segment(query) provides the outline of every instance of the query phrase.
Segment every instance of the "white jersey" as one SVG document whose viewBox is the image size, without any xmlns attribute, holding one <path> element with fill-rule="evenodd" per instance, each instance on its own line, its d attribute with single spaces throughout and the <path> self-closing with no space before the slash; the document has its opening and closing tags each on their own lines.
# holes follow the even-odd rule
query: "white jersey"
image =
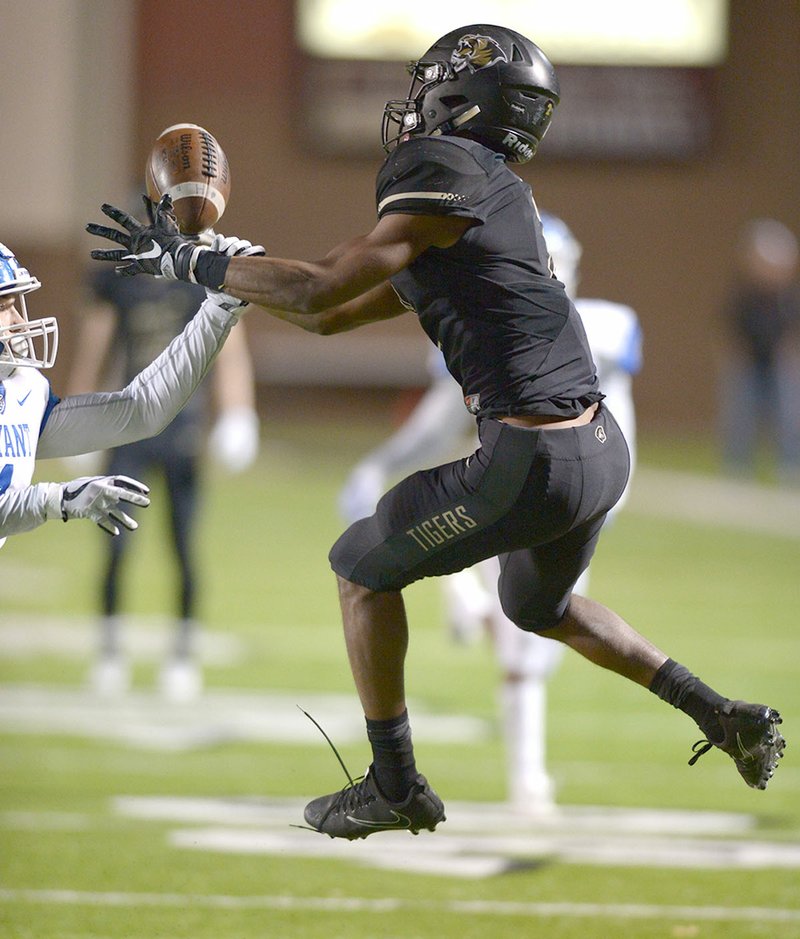
<svg viewBox="0 0 800 939">
<path fill-rule="evenodd" d="M 47 506 L 53 483 L 31 484 L 36 458 L 60 458 L 114 447 L 156 435 L 167 426 L 188 400 L 206 374 L 239 315 L 227 310 L 208 298 L 186 327 L 153 362 L 120 391 L 91 393 L 58 399 L 50 393 L 49 381 L 36 369 L 22 366 L 1 383 L 4 410 L 0 414 L 0 546 L 6 536 L 33 529 L 48 519 Z"/>
<path fill-rule="evenodd" d="M 12 519 L 24 525 L 24 519 L 36 519 L 40 494 L 35 487 L 31 487 L 42 420 L 51 401 L 50 383 L 36 368 L 20 367 L 15 370 L 11 376 L 0 381 L 0 532 L 6 535 L 18 530 Z M 3 536 L 0 546 L 6 541 Z M 8 525 L 3 523 L 8 518 Z"/>
</svg>

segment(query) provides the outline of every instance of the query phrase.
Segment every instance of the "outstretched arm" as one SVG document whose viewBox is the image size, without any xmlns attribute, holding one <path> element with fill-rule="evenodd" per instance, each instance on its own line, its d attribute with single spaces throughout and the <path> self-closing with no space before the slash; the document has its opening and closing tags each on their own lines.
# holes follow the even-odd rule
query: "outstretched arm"
<svg viewBox="0 0 800 939">
<path fill-rule="evenodd" d="M 189 241 L 178 233 L 166 195 L 155 209 L 153 223 L 147 226 L 121 210 L 105 204 L 103 212 L 123 227 L 124 231 L 94 224 L 87 226 L 90 232 L 123 245 L 122 249 L 94 250 L 91 255 L 97 259 L 115 262 L 120 275 L 153 274 L 200 284 L 260 306 L 283 319 L 316 332 L 337 332 L 403 312 L 395 299 L 389 308 L 388 280 L 430 247 L 446 248 L 456 243 L 474 221 L 454 216 L 387 214 L 369 234 L 346 241 L 329 252 L 323 259 L 314 262 L 264 257 L 229 257 Z"/>
<path fill-rule="evenodd" d="M 65 457 L 118 446 L 156 435 L 170 423 L 187 402 L 209 370 L 246 304 L 224 293 L 207 291 L 208 296 L 190 322 L 159 356 L 120 392 L 82 394 L 64 398 L 51 411 L 41 432 L 38 448 L 39 457 Z M 263 248 L 237 238 L 214 235 L 214 256 L 228 258 L 240 253 L 252 255 L 264 252 Z M 162 205 L 170 207 L 166 196 L 155 212 L 173 238 L 179 238 L 173 217 L 162 210 Z M 142 227 L 136 220 L 114 208 L 114 216 L 124 217 L 132 227 Z M 125 237 L 116 232 L 114 240 Z M 200 250 L 193 243 L 192 250 Z"/>
<path fill-rule="evenodd" d="M 321 335 L 330 335 L 351 330 L 363 325 L 396 317 L 408 311 L 388 281 L 352 300 L 314 313 L 301 313 L 265 307 L 260 307 L 274 317 L 293 324 L 309 332 Z"/>
<path fill-rule="evenodd" d="M 117 446 L 156 435 L 165 428 L 183 407 L 204 377 L 238 318 L 238 311 L 226 309 L 213 299 L 207 299 L 181 334 L 145 369 L 120 391 L 84 394 L 63 398 L 51 411 L 40 437 L 37 455 L 39 459 L 69 456 Z"/>
<path fill-rule="evenodd" d="M 225 275 L 225 290 L 268 308 L 310 315 L 334 309 L 385 285 L 390 277 L 409 265 L 415 258 L 430 247 L 448 247 L 456 242 L 471 224 L 469 219 L 446 216 L 424 216 L 392 214 L 382 218 L 370 233 L 340 244 L 319 261 L 309 262 L 271 258 L 233 258 L 228 266 Z"/>
</svg>

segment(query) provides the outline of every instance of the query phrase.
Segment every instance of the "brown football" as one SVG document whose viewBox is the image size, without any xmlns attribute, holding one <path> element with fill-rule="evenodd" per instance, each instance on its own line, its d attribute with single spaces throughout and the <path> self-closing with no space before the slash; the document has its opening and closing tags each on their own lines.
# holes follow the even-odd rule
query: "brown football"
<svg viewBox="0 0 800 939">
<path fill-rule="evenodd" d="M 229 165 L 226 155 L 213 135 L 197 124 L 183 123 L 166 128 L 155 141 L 147 160 L 145 174 L 146 187 L 149 198 L 157 202 L 166 192 L 171 196 L 180 230 L 186 234 L 199 234 L 214 226 L 223 215 L 230 195 L 231 186 Z"/>
</svg>

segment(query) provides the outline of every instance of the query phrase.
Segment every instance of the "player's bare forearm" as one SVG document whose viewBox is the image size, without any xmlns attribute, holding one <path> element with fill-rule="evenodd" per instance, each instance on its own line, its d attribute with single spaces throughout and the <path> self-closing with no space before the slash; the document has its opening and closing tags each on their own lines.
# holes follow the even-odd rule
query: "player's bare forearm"
<svg viewBox="0 0 800 939">
<path fill-rule="evenodd" d="M 469 225 L 469 220 L 449 217 L 391 215 L 382 219 L 371 232 L 340 244 L 319 261 L 311 262 L 264 257 L 233 257 L 225 273 L 224 290 L 271 311 L 282 311 L 280 317 L 316 332 L 314 321 L 304 322 L 302 317 L 314 317 L 330 331 L 340 331 L 378 319 L 387 318 L 379 303 L 373 302 L 372 291 L 383 291 L 379 296 L 388 296 L 390 277 L 406 267 L 430 246 L 445 247 L 459 239 Z M 403 310 L 395 308 L 389 315 L 397 315 Z M 357 307 L 349 306 L 360 301 Z"/>
<path fill-rule="evenodd" d="M 407 312 L 389 283 L 385 283 L 354 300 L 317 313 L 299 313 L 267 307 L 261 308 L 274 317 L 297 326 L 309 332 L 321 335 L 331 335 L 351 330 L 363 325 L 396 317 Z"/>
<path fill-rule="evenodd" d="M 269 309 L 308 316 L 325 312 L 342 305 L 378 287 L 408 262 L 411 256 L 406 246 L 386 245 L 376 246 L 370 243 L 370 236 L 365 236 L 340 246 L 319 262 L 310 262 L 272 258 L 232 258 L 225 275 L 225 290 L 236 296 Z"/>
</svg>

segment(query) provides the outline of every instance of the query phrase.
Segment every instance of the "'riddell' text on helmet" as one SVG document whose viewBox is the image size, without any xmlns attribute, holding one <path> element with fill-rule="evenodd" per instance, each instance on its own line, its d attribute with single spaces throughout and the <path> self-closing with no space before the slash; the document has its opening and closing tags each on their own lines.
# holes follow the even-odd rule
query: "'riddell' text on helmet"
<svg viewBox="0 0 800 939">
<path fill-rule="evenodd" d="M 412 80 L 407 99 L 388 102 L 384 111 L 382 138 L 385 149 L 410 135 L 433 136 L 448 134 L 469 137 L 500 153 L 511 163 L 525 163 L 531 159 L 548 128 L 560 95 L 559 84 L 552 65 L 541 49 L 522 35 L 507 28 L 485 24 L 477 24 L 454 30 L 437 41 L 420 60 L 409 64 Z"/>
</svg>

